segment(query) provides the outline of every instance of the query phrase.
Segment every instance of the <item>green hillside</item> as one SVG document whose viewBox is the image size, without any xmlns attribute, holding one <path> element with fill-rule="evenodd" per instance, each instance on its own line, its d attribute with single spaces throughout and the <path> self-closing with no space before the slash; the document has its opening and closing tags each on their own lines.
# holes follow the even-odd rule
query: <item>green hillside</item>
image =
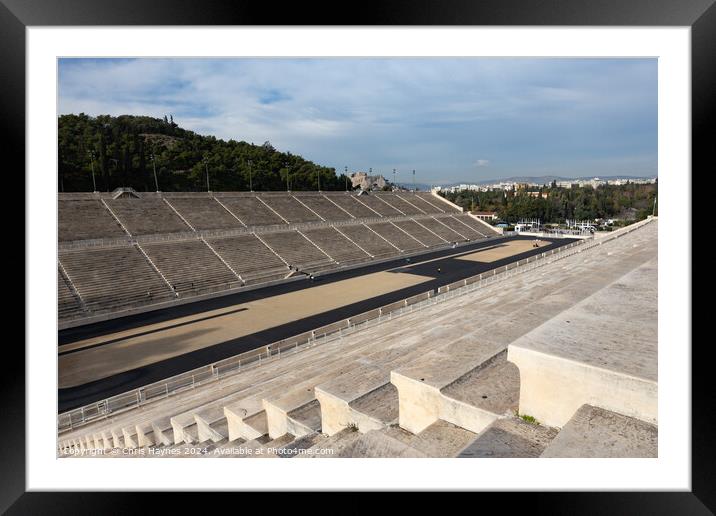
<svg viewBox="0 0 716 516">
<path fill-rule="evenodd" d="M 294 154 L 279 152 L 268 142 L 258 145 L 232 140 L 226 141 L 180 128 L 172 119 L 160 119 L 143 116 L 91 116 L 80 115 L 63 115 L 58 118 L 58 190 L 66 192 L 93 191 L 92 166 L 98 191 L 110 191 L 118 187 L 128 186 L 140 191 L 156 191 L 153 170 L 154 164 L 160 191 L 207 191 L 207 169 L 211 191 L 242 191 L 250 189 L 250 178 L 254 191 L 287 190 L 287 180 L 291 190 L 317 190 L 319 173 L 321 190 L 343 190 L 346 186 L 345 175 L 337 176 L 334 168 L 323 167 Z"/>
</svg>

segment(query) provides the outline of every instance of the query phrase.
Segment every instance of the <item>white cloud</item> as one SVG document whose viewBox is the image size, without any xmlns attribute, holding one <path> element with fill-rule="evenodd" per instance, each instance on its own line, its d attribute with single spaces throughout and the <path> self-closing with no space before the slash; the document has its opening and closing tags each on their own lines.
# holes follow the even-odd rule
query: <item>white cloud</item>
<svg viewBox="0 0 716 516">
<path fill-rule="evenodd" d="M 489 160 L 483 159 L 479 159 L 475 161 L 474 166 L 479 167 L 484 167 L 488 166 L 489 162 Z"/>
</svg>

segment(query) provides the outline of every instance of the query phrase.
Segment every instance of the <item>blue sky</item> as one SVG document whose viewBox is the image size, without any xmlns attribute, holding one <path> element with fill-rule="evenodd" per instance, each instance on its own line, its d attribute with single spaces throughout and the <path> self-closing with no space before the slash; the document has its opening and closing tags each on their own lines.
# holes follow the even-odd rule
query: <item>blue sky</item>
<svg viewBox="0 0 716 516">
<path fill-rule="evenodd" d="M 341 171 L 347 165 L 350 171 L 372 169 L 390 177 L 394 167 L 407 182 L 414 168 L 418 183 L 443 184 L 516 176 L 560 175 L 573 177 L 619 175 L 655 176 L 657 172 L 657 60 L 653 59 L 439 58 L 236 59 L 60 59 L 59 64 L 59 113 L 111 114 L 139 114 L 160 117 L 171 114 L 180 126 L 199 133 L 260 144 L 268 140 L 279 150 L 288 151 Z"/>
</svg>

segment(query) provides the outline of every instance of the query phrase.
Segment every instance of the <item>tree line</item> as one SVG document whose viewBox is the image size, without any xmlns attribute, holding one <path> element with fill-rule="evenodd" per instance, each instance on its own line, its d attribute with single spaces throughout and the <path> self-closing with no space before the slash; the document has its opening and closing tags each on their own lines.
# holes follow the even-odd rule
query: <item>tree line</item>
<svg viewBox="0 0 716 516">
<path fill-rule="evenodd" d="M 116 117 L 105 115 L 94 117 L 82 113 L 59 116 L 58 121 L 58 190 L 66 192 L 111 191 L 118 187 L 131 187 L 138 191 L 240 191 L 317 190 L 320 182 L 320 190 L 341 190 L 351 187 L 351 181 L 343 174 L 337 175 L 335 169 L 321 166 L 289 152 L 279 152 L 269 142 L 259 145 L 233 140 L 226 141 L 180 128 L 171 117 L 158 118 L 125 115 Z"/>
<path fill-rule="evenodd" d="M 654 203 L 657 194 L 658 184 L 637 184 L 629 182 L 622 185 L 599 185 L 595 188 L 590 185 L 569 188 L 559 187 L 554 183 L 524 190 L 492 190 L 485 192 L 469 190 L 454 192 L 440 192 L 444 197 L 467 210 L 496 212 L 498 217 L 505 222 L 514 223 L 522 219 L 540 218 L 543 223 L 563 222 L 567 219 L 587 220 L 616 218 L 642 220 L 659 208 Z"/>
</svg>

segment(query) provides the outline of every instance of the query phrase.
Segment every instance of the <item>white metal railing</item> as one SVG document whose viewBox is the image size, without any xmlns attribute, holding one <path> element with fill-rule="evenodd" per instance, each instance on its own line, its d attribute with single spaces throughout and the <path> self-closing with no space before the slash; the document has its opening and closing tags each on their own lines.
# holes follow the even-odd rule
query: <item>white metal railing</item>
<svg viewBox="0 0 716 516">
<path fill-rule="evenodd" d="M 629 233 L 652 221 L 648 219 L 612 233 L 607 237 L 597 240 L 581 240 L 481 274 L 406 299 L 288 338 L 165 379 L 58 415 L 58 433 L 62 433 L 114 414 L 120 413 L 235 374 L 249 367 L 257 366 L 268 361 L 272 361 L 306 346 L 310 347 L 332 341 L 392 319 L 474 291 L 483 287 L 587 250 Z"/>
</svg>

